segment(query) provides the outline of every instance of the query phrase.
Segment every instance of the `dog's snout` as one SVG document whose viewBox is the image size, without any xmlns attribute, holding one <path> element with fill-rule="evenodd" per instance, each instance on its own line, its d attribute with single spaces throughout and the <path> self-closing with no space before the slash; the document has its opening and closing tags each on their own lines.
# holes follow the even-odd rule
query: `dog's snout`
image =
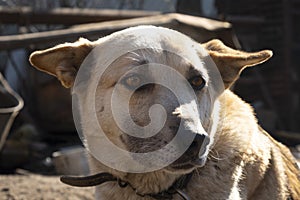
<svg viewBox="0 0 300 200">
<path fill-rule="evenodd" d="M 201 157 L 205 155 L 207 150 L 208 150 L 208 148 L 210 141 L 210 137 L 206 135 L 202 135 L 200 140 L 201 140 L 201 146 L 199 152 L 199 157 Z"/>
<path fill-rule="evenodd" d="M 175 168 L 179 166 L 179 168 L 186 165 L 196 166 L 200 167 L 204 165 L 206 161 L 207 154 L 209 141 L 209 136 L 208 136 L 205 134 L 200 134 L 185 130 L 190 134 L 194 134 L 194 139 L 187 150 L 186 151 L 182 156 L 173 163 L 173 168 L 175 165 Z"/>
<path fill-rule="evenodd" d="M 195 138 L 194 139 L 189 148 L 191 150 L 195 152 L 198 152 L 198 156 L 200 157 L 204 155 L 206 153 L 207 147 L 209 143 L 209 136 L 208 136 L 201 134 L 196 134 Z"/>
<path fill-rule="evenodd" d="M 204 137 L 204 135 L 196 134 L 194 141 L 191 143 L 190 148 L 199 148 L 202 144 L 204 140 L 205 135 Z"/>
<path fill-rule="evenodd" d="M 196 134 L 194 141 L 195 142 L 199 144 L 202 144 L 205 138 L 205 135 Z"/>
</svg>

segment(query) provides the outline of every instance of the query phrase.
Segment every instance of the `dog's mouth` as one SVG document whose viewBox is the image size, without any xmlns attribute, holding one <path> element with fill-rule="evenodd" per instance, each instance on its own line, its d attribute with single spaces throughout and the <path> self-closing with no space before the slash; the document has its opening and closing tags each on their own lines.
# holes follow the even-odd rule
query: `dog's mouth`
<svg viewBox="0 0 300 200">
<path fill-rule="evenodd" d="M 199 158 L 191 159 L 191 160 L 186 162 L 178 163 L 175 162 L 170 165 L 171 167 L 181 169 L 187 168 L 202 167 L 204 166 L 206 162 L 207 156 L 203 156 Z"/>
<path fill-rule="evenodd" d="M 170 165 L 169 165 L 168 169 L 172 168 L 171 169 L 171 171 L 178 170 L 191 170 L 199 167 L 203 167 L 205 165 L 207 158 L 207 156 L 202 156 L 202 157 L 190 160 L 190 161 L 179 163 L 175 162 Z"/>
</svg>

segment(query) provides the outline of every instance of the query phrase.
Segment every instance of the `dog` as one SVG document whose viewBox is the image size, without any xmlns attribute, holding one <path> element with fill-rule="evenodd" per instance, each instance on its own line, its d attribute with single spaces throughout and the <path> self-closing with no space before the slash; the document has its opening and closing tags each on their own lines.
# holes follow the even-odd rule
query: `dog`
<svg viewBox="0 0 300 200">
<path fill-rule="evenodd" d="M 230 88 L 238 78 L 243 69 L 263 63 L 272 56 L 272 51 L 266 50 L 250 53 L 232 49 L 216 39 L 200 44 L 185 35 L 171 29 L 152 26 L 138 26 L 119 31 L 93 42 L 82 38 L 73 43 L 64 43 L 49 49 L 33 52 L 30 57 L 30 63 L 38 69 L 57 77 L 63 85 L 68 88 L 77 86 L 76 80 L 79 73 L 86 73 L 85 77 L 77 82 L 84 85 L 82 91 L 86 92 L 79 104 L 80 125 L 91 153 L 89 163 L 91 173 L 96 175 L 85 177 L 64 177 L 61 181 L 76 186 L 96 186 L 96 199 L 118 200 L 123 199 L 136 200 L 165 199 L 230 199 L 234 200 L 243 199 L 263 200 L 268 199 L 300 199 L 300 173 L 296 162 L 287 147 L 275 140 L 259 126 L 252 107 L 233 93 Z M 181 136 L 174 144 L 181 145 L 186 137 L 192 136 L 192 140 L 180 155 L 164 166 L 143 171 L 134 171 L 118 170 L 119 163 L 112 167 L 98 159 L 104 154 L 108 154 L 113 150 L 102 148 L 100 155 L 94 152 L 102 145 L 93 144 L 93 138 L 89 141 L 88 136 L 98 132 L 95 123 L 99 123 L 106 135 L 113 144 L 129 152 L 140 153 L 152 152 L 161 149 L 174 138 L 176 133 L 181 129 Z M 131 124 L 130 120 L 145 131 L 148 125 L 157 120 L 158 126 L 165 118 L 165 122 L 157 134 L 147 138 L 141 138 L 126 134 L 120 126 Z M 157 76 L 172 74 L 172 69 L 187 81 L 194 95 L 190 95 L 180 87 L 176 89 L 175 85 L 185 81 L 180 79 L 169 83 L 167 87 L 144 80 L 158 71 Z M 122 124 L 118 124 L 114 118 L 112 98 L 115 91 L 126 94 L 132 93 L 128 99 L 129 115 L 118 114 Z M 164 107 L 164 112 L 153 116 L 153 104 L 158 104 Z M 99 78 L 96 72 L 103 65 L 107 66 Z M 96 121 L 91 119 L 91 106 L 95 109 Z M 167 152 L 163 157 L 155 159 L 165 161 L 171 152 Z M 127 73 L 127 71 L 142 65 L 135 73 Z M 169 66 L 171 71 L 161 72 L 162 66 Z M 133 168 L 140 163 L 133 158 Z M 176 100 L 178 94 L 185 94 L 180 100 Z M 90 85 L 95 82 L 98 84 L 91 90 Z M 82 65 L 93 66 L 82 70 Z M 160 64 L 149 68 L 151 63 Z M 156 160 L 145 164 L 151 166 Z M 111 62 L 108 57 L 117 58 Z M 122 104 L 122 99 L 115 104 Z"/>
</svg>

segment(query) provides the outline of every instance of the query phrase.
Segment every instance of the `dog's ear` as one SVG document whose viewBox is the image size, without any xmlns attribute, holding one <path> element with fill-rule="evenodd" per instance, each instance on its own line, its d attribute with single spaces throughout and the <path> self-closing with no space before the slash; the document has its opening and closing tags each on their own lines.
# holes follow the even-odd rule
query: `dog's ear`
<svg viewBox="0 0 300 200">
<path fill-rule="evenodd" d="M 272 51 L 266 50 L 251 53 L 239 51 L 226 46 L 219 40 L 212 40 L 202 45 L 208 50 L 209 54 L 217 66 L 219 70 L 223 80 L 225 88 L 229 88 L 239 77 L 240 73 L 242 72 L 244 68 L 262 63 L 269 59 L 272 55 Z"/>
<path fill-rule="evenodd" d="M 56 76 L 66 88 L 72 87 L 78 70 L 81 64 L 85 58 L 93 48 L 93 43 L 86 39 L 80 38 L 79 40 L 73 43 L 67 43 L 56 46 L 45 50 L 37 51 L 31 54 L 29 60 L 32 65 L 38 69 L 52 75 Z"/>
</svg>

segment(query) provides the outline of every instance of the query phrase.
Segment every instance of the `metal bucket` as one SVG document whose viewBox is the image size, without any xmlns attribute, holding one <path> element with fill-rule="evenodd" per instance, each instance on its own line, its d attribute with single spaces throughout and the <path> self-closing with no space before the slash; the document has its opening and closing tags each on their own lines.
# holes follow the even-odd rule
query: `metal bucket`
<svg viewBox="0 0 300 200">
<path fill-rule="evenodd" d="M 0 72 L 0 152 L 2 150 L 8 135 L 11 127 L 15 118 L 23 107 L 24 103 L 22 98 L 14 91 L 12 89 L 4 78 L 2 74 Z"/>
<path fill-rule="evenodd" d="M 68 147 L 60 149 L 60 151 L 54 152 L 52 156 L 53 156 L 53 163 L 58 174 L 71 175 L 86 175 L 89 173 L 88 162 L 87 153 L 85 149 L 83 147 L 79 146 L 70 146 L 72 147 Z"/>
</svg>

